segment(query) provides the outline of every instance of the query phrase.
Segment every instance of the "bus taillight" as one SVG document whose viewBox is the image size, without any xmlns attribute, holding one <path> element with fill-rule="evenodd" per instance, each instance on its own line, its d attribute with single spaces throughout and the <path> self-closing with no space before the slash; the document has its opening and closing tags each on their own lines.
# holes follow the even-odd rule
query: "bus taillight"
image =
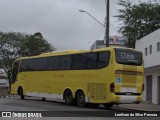
<svg viewBox="0 0 160 120">
<path fill-rule="evenodd" d="M 110 86 L 110 92 L 114 92 L 115 87 L 114 83 L 111 83 Z"/>
<path fill-rule="evenodd" d="M 144 84 L 142 84 L 142 93 L 144 90 Z"/>
</svg>

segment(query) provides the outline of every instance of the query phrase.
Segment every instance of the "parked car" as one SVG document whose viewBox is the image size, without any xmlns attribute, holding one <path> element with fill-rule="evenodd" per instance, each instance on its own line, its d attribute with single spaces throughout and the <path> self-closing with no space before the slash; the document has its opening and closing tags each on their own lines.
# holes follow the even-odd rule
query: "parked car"
<svg viewBox="0 0 160 120">
<path fill-rule="evenodd" d="M 2 75 L 0 75 L 0 88 L 9 88 L 9 81 L 7 77 L 8 76 Z"/>
</svg>

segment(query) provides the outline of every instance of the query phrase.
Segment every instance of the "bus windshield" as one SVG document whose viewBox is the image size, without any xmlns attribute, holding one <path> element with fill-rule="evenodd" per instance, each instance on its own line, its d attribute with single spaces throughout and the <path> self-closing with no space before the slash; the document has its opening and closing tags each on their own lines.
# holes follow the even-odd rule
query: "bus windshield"
<svg viewBox="0 0 160 120">
<path fill-rule="evenodd" d="M 115 48 L 116 59 L 117 63 L 121 64 L 134 65 L 141 66 L 142 64 L 142 53 L 140 52 L 135 51 L 126 49 Z"/>
</svg>

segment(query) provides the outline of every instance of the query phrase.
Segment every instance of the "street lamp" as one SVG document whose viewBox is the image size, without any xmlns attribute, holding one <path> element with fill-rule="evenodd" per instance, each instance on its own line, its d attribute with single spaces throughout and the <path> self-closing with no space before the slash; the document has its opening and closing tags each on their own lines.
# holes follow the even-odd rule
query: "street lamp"
<svg viewBox="0 0 160 120">
<path fill-rule="evenodd" d="M 89 13 L 87 11 L 83 10 L 79 10 L 79 11 L 87 14 L 91 17 L 103 27 L 105 28 L 105 37 L 106 43 L 106 47 L 109 47 L 109 0 L 105 0 L 106 6 L 106 25 L 105 25 L 100 22 L 94 17 Z"/>
<path fill-rule="evenodd" d="M 110 7 L 109 3 L 110 5 L 110 0 L 105 0 L 106 8 L 106 26 L 100 22 L 94 17 L 89 13 L 88 12 L 83 10 L 78 10 L 81 12 L 83 12 L 87 14 L 95 20 L 100 24 L 101 24 L 101 26 L 105 27 L 105 37 L 106 43 L 106 47 L 109 47 L 109 15 L 110 17 L 109 12 L 110 8 L 108 7 Z"/>
<path fill-rule="evenodd" d="M 78 11 L 83 12 L 87 14 L 100 24 L 103 28 L 104 27 L 106 26 L 100 22 L 94 17 L 89 13 L 88 12 L 83 10 L 80 10 Z"/>
</svg>

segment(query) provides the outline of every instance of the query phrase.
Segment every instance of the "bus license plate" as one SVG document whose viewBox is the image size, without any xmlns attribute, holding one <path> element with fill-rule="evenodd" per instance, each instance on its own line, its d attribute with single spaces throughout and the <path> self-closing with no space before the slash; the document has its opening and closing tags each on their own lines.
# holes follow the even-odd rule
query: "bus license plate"
<svg viewBox="0 0 160 120">
<path fill-rule="evenodd" d="M 132 92 L 127 92 L 124 94 L 128 95 L 132 95 Z"/>
</svg>

